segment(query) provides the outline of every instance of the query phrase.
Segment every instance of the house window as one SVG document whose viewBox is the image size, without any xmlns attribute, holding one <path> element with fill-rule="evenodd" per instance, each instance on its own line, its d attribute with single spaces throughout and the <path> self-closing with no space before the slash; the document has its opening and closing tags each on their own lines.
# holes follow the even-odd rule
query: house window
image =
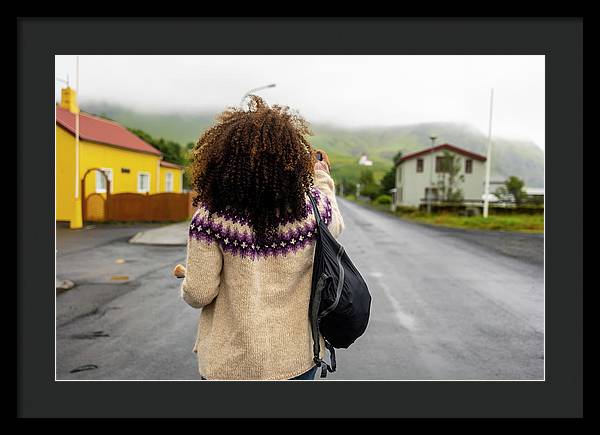
<svg viewBox="0 0 600 435">
<path fill-rule="evenodd" d="M 150 180 L 150 174 L 147 172 L 138 172 L 138 193 L 145 193 L 149 192 Z"/>
<path fill-rule="evenodd" d="M 95 189 L 97 193 L 106 193 L 106 179 L 103 174 L 99 171 L 95 171 L 96 175 L 96 189 Z M 100 168 L 107 176 L 110 181 L 111 187 L 111 193 L 114 191 L 113 172 L 111 168 Z"/>
<path fill-rule="evenodd" d="M 450 168 L 451 163 L 451 159 L 445 156 L 440 156 L 436 157 L 435 165 L 435 169 L 436 173 L 448 173 Z"/>
<path fill-rule="evenodd" d="M 422 173 L 423 171 L 424 163 L 423 159 L 417 159 L 417 163 L 416 170 L 417 173 Z"/>
<path fill-rule="evenodd" d="M 165 184 L 165 188 L 166 192 L 173 192 L 173 173 L 171 172 L 167 172 L 166 175 Z"/>
<path fill-rule="evenodd" d="M 465 162 L 465 173 L 469 174 L 472 173 L 473 163 L 472 159 L 466 159 Z"/>
</svg>

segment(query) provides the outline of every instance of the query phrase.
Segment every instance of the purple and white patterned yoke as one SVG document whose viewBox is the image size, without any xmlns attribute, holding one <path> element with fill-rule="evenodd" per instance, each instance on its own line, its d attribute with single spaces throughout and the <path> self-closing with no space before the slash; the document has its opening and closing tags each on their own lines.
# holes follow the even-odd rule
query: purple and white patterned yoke
<svg viewBox="0 0 600 435">
<path fill-rule="evenodd" d="M 286 255 L 304 248 L 311 243 L 317 231 L 317 226 L 314 218 L 306 219 L 312 212 L 312 207 L 308 199 L 304 218 L 293 223 L 292 227 L 284 231 L 279 231 L 278 237 L 267 244 L 257 244 L 254 233 L 245 232 L 233 227 L 233 222 L 248 225 L 247 220 L 233 213 L 223 212 L 215 212 L 206 217 L 197 212 L 192 219 L 189 230 L 189 237 L 209 243 L 217 242 L 224 252 L 244 258 L 249 258 L 253 260 L 263 257 Z M 327 226 L 331 221 L 332 214 L 330 199 L 313 187 L 311 191 L 317 203 L 323 221 Z M 279 222 L 280 226 L 292 223 L 291 219 L 286 217 Z M 221 222 L 215 222 L 210 216 L 222 217 Z"/>
</svg>

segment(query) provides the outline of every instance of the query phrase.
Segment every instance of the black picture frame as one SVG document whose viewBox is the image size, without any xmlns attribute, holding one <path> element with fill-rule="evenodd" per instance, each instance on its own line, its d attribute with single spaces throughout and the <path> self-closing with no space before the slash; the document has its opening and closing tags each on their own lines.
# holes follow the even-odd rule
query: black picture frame
<svg viewBox="0 0 600 435">
<path fill-rule="evenodd" d="M 582 378 L 583 218 L 582 135 L 583 19 L 449 19 L 371 18 L 325 19 L 253 18 L 151 19 L 21 18 L 17 20 L 17 79 L 18 175 L 17 179 L 18 337 L 17 414 L 22 417 L 410 417 L 582 417 Z M 54 58 L 58 54 L 542 54 L 546 56 L 546 109 L 545 246 L 546 380 L 532 382 L 484 381 L 480 382 L 428 381 L 281 383 L 241 382 L 55 382 L 54 330 L 55 232 L 54 207 Z"/>
</svg>

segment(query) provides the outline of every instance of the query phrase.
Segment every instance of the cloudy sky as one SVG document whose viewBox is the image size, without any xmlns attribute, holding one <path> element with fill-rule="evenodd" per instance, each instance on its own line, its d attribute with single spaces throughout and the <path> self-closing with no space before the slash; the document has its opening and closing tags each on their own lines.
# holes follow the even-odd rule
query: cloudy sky
<svg viewBox="0 0 600 435">
<path fill-rule="evenodd" d="M 544 56 L 321 56 L 140 56 L 80 56 L 80 102 L 104 102 L 122 105 L 139 111 L 166 112 L 216 111 L 239 103 L 241 96 L 250 89 L 273 83 L 276 87 L 257 92 L 270 103 L 287 105 L 298 110 L 310 122 L 327 122 L 349 127 L 402 125 L 422 122 L 447 121 L 467 123 L 488 134 L 490 88 L 494 88 L 493 134 L 504 137 L 532 140 L 543 149 L 545 145 L 545 91 Z M 75 87 L 76 56 L 56 56 L 56 77 L 64 79 L 68 78 Z M 61 84 L 58 80 L 55 84 L 55 98 L 59 101 Z"/>
</svg>

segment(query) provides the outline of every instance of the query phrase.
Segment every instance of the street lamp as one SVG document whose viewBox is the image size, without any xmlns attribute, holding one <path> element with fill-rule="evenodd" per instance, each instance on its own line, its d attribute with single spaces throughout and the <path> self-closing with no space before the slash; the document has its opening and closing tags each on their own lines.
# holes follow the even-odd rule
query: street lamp
<svg viewBox="0 0 600 435">
<path fill-rule="evenodd" d="M 432 191 L 433 182 L 434 160 L 433 156 L 434 152 L 435 141 L 437 138 L 437 136 L 432 135 L 428 138 L 431 140 L 431 148 L 430 155 L 431 159 L 430 178 L 430 185 L 428 190 L 426 191 L 428 192 L 427 197 L 427 213 L 429 214 L 431 213 Z"/>
<path fill-rule="evenodd" d="M 240 101 L 240 106 L 242 106 L 244 101 L 248 96 L 254 92 L 265 89 L 270 88 L 276 87 L 276 84 L 270 84 L 268 85 L 252 89 L 246 92 L 242 97 Z"/>
</svg>

